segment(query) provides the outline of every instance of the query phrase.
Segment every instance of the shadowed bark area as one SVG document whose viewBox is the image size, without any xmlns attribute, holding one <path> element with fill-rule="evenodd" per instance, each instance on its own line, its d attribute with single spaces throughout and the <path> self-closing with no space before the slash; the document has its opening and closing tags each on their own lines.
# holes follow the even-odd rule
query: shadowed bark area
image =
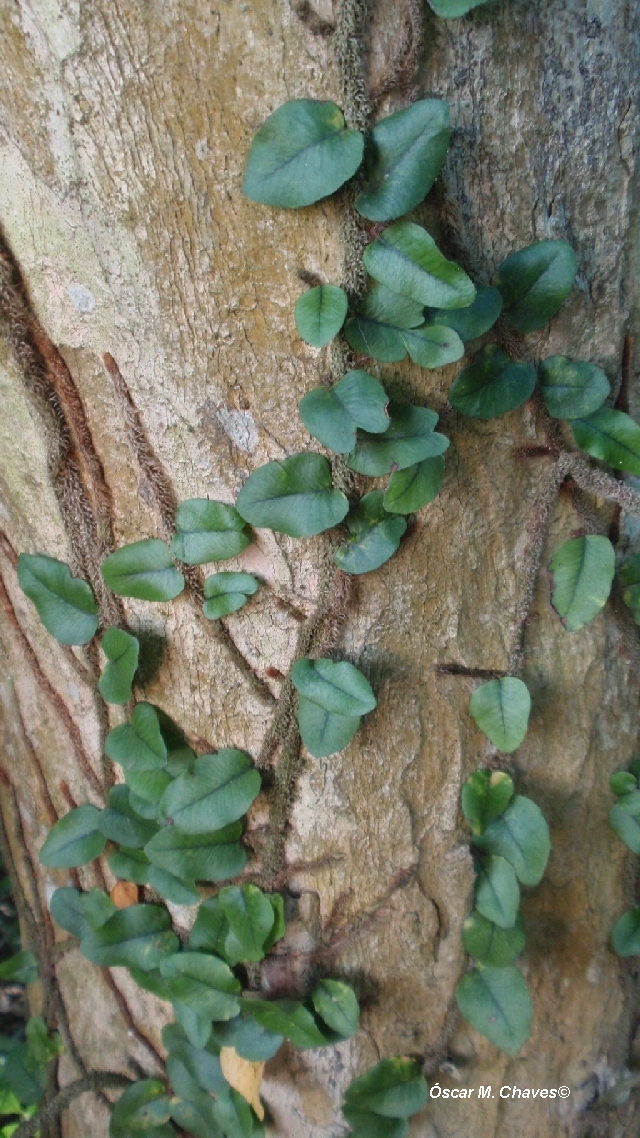
<svg viewBox="0 0 640 1138">
<path fill-rule="evenodd" d="M 2 814 L 24 897 L 24 941 L 40 936 L 46 975 L 30 992 L 31 1006 L 64 1027 L 60 1085 L 80 1080 L 94 1066 L 134 1077 L 161 1070 L 161 1029 L 172 1009 L 135 986 L 123 969 L 96 970 L 72 947 L 50 951 L 67 936 L 46 918 L 47 900 L 70 876 L 38 867 L 38 852 L 52 822 L 74 802 L 100 805 L 113 774 L 103 755 L 104 734 L 124 716 L 96 696 L 99 652 L 63 649 L 48 636 L 16 582 L 16 553 L 42 551 L 65 560 L 96 586 L 104 625 L 125 621 L 142 641 L 143 672 L 137 693 L 174 717 L 199 753 L 235 744 L 258 757 L 292 659 L 303 647 L 335 649 L 366 672 L 379 704 L 344 753 L 303 761 L 292 801 L 278 804 L 286 841 L 284 862 L 270 867 L 295 910 L 284 953 L 262 968 L 266 992 L 299 992 L 317 975 L 343 976 L 357 987 L 364 1011 L 357 1040 L 318 1052 L 283 1050 L 267 1067 L 264 1088 L 274 1138 L 337 1138 L 345 1132 L 337 1107 L 352 1076 L 388 1054 L 417 1054 L 442 1087 L 493 1085 L 494 1099 L 436 1100 L 412 1122 L 411 1138 L 569 1138 L 634 1134 L 640 1125 L 635 1099 L 617 1108 L 611 1091 L 638 1060 L 636 970 L 610 952 L 611 925 L 634 896 L 635 862 L 608 827 L 609 774 L 633 758 L 639 723 L 638 635 L 617 594 L 590 626 L 569 635 L 550 607 L 546 568 L 556 547 L 577 532 L 632 528 L 592 487 L 558 478 L 551 450 L 557 441 L 537 401 L 489 423 L 464 419 L 447 408 L 447 393 L 460 365 L 429 373 L 411 365 L 372 365 L 390 393 L 444 411 L 441 428 L 451 439 L 442 493 L 415 521 L 395 558 L 348 589 L 329 569 L 331 548 L 324 537 L 297 541 L 265 531 L 230 567 L 253 571 L 265 582 L 255 600 L 217 629 L 201 616 L 199 574 L 173 604 L 118 603 L 101 585 L 96 566 L 111 548 L 145 537 L 168 535 L 174 501 L 203 495 L 232 502 L 249 473 L 264 462 L 317 446 L 298 420 L 297 403 L 337 362 L 300 342 L 292 316 L 304 272 L 338 284 L 344 273 L 344 197 L 295 212 L 274 210 L 245 201 L 239 186 L 254 130 L 286 98 L 308 97 L 359 99 L 335 66 L 330 2 L 167 0 L 0 0 L 0 220 L 3 236 L 0 282 L 0 690 Z M 580 270 L 572 296 L 548 328 L 524 339 L 498 331 L 514 353 L 534 360 L 557 353 L 596 362 L 637 415 L 637 77 L 640 65 L 640 11 L 618 0 L 498 0 L 457 21 L 440 21 L 417 1 L 377 0 L 369 16 L 368 89 L 383 115 L 422 95 L 448 98 L 454 132 L 442 177 L 416 216 L 477 279 L 488 280 L 507 254 L 538 239 L 564 236 L 575 247 Z M 523 898 L 527 946 L 521 962 L 536 1008 L 531 1040 L 512 1061 L 458 1019 L 453 991 L 467 964 L 459 933 L 472 900 L 473 866 L 459 805 L 460 784 L 481 763 L 496 760 L 468 714 L 469 696 L 482 675 L 520 669 L 534 699 L 528 738 L 509 764 L 519 789 L 539 803 L 551 825 L 553 849 L 544 883 Z M 107 1134 L 106 1101 L 89 1092 L 75 1101 L 62 1122 L 65 1135 Z M 499 1099 L 501 1085 L 571 1088 L 565 1101 Z M 286 713 L 266 765 L 297 751 Z M 114 882 L 105 861 L 77 871 L 82 886 Z M 261 797 L 249 825 L 258 846 L 268 806 Z M 177 926 L 188 929 L 194 910 L 174 909 Z"/>
</svg>

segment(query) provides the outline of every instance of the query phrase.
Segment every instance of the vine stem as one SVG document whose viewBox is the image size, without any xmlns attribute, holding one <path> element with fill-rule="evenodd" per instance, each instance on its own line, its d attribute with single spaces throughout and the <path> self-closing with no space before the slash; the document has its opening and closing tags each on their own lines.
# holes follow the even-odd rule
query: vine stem
<svg viewBox="0 0 640 1138">
<path fill-rule="evenodd" d="M 104 1090 L 108 1088 L 115 1089 L 123 1089 L 130 1085 L 133 1080 L 124 1075 L 112 1072 L 91 1071 L 85 1076 L 66 1086 L 40 1111 L 30 1119 L 23 1121 L 14 1132 L 14 1138 L 33 1138 L 42 1127 L 58 1119 L 62 1112 L 68 1108 L 76 1098 L 87 1092 Z"/>
</svg>

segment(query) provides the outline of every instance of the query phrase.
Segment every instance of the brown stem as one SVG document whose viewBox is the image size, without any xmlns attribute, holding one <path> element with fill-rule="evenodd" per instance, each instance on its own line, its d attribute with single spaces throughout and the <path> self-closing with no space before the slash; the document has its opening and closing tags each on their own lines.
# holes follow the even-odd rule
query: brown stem
<svg viewBox="0 0 640 1138">
<path fill-rule="evenodd" d="M 15 1138 L 33 1138 L 42 1127 L 56 1119 L 82 1094 L 107 1088 L 115 1089 L 120 1088 L 124 1089 L 131 1084 L 133 1080 L 126 1076 L 118 1073 L 93 1071 L 89 1073 L 84 1077 L 66 1086 L 40 1111 L 30 1119 L 23 1121 L 14 1132 Z"/>
</svg>

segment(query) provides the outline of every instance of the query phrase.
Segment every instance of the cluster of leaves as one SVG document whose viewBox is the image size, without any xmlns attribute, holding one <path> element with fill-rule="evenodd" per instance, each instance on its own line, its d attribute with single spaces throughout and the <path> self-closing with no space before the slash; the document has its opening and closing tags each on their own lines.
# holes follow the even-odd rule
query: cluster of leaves
<svg viewBox="0 0 640 1138">
<path fill-rule="evenodd" d="M 420 1065 L 412 1058 L 394 1058 L 384 1060 L 351 1082 L 344 1095 L 343 1114 L 350 1127 L 353 1138 L 407 1138 L 409 1131 L 408 1118 L 417 1113 L 426 1105 L 428 1097 L 428 1085 L 421 1072 Z"/>
<path fill-rule="evenodd" d="M 520 970 L 513 963 L 524 947 L 525 937 L 519 913 L 520 883 L 527 886 L 538 885 L 544 873 L 550 850 L 548 826 L 538 806 L 529 798 L 514 794 L 514 783 L 508 773 L 478 769 L 466 782 L 462 791 L 462 808 L 472 830 L 476 865 L 475 908 L 464 924 L 462 937 L 465 949 L 478 964 L 462 978 L 456 989 L 456 999 L 461 1013 L 481 1034 L 510 1055 L 516 1055 L 529 1037 L 533 1011 L 528 988 Z"/>
<path fill-rule="evenodd" d="M 23 1038 L 19 1039 L 0 1035 L 0 1115 L 4 1121 L 0 1128 L 0 1138 L 10 1138 L 23 1120 L 31 1118 L 36 1112 L 37 1106 L 46 1090 L 49 1064 L 64 1050 L 57 1032 L 50 1033 L 43 1019 L 39 1016 L 33 1016 L 27 1021 Z"/>
<path fill-rule="evenodd" d="M 629 771 L 617 771 L 610 777 L 610 788 L 613 794 L 617 796 L 617 801 L 611 808 L 609 816 L 610 825 L 617 835 L 634 854 L 640 857 L 640 760 L 636 760 L 631 763 Z M 636 906 L 622 914 L 612 929 L 612 941 L 615 952 L 620 956 L 633 956 L 640 955 L 640 906 Z"/>
</svg>

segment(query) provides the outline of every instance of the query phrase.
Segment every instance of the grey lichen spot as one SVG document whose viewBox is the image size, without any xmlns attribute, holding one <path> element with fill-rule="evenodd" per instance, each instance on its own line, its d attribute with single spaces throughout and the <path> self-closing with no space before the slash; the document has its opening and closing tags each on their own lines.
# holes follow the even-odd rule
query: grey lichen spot
<svg viewBox="0 0 640 1138">
<path fill-rule="evenodd" d="M 223 407 L 216 410 L 215 416 L 220 425 L 235 446 L 246 453 L 253 453 L 257 446 L 259 439 L 258 431 L 252 416 L 248 411 L 232 410 Z"/>
<path fill-rule="evenodd" d="M 74 307 L 78 313 L 83 315 L 91 313 L 95 307 L 96 303 L 95 299 L 90 290 L 81 284 L 73 283 L 68 287 L 68 293 Z"/>
<path fill-rule="evenodd" d="M 204 160 L 207 154 L 208 148 L 207 139 L 201 139 L 196 143 L 195 148 L 196 157 L 201 161 Z"/>
</svg>

